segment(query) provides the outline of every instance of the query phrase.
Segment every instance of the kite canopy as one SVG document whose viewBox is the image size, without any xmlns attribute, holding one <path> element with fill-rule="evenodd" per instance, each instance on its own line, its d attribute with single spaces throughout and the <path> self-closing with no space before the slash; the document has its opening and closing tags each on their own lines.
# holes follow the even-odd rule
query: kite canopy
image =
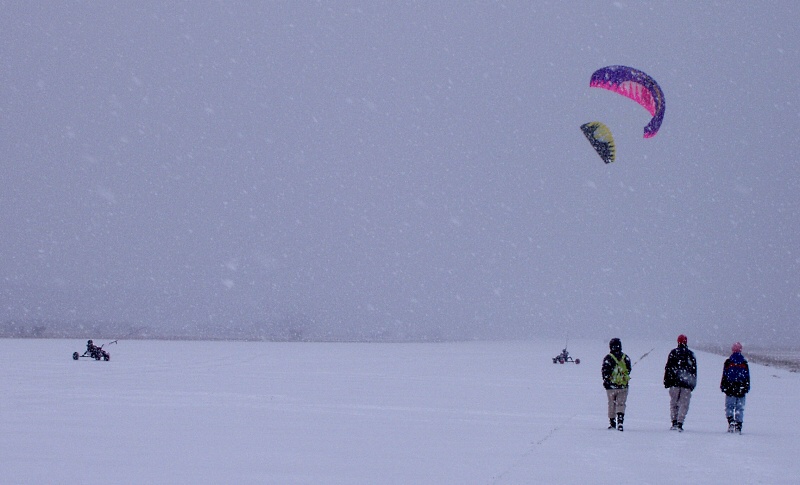
<svg viewBox="0 0 800 485">
<path fill-rule="evenodd" d="M 598 121 L 594 121 L 581 125 L 580 128 L 595 150 L 607 165 L 615 160 L 616 150 L 614 140 L 610 129 L 604 124 Z"/>
<path fill-rule="evenodd" d="M 600 68 L 591 75 L 590 86 L 609 90 L 634 100 L 650 112 L 652 119 L 644 128 L 644 137 L 649 138 L 656 135 L 663 120 L 665 108 L 664 94 L 657 82 L 647 74 L 631 67 L 617 65 Z"/>
</svg>

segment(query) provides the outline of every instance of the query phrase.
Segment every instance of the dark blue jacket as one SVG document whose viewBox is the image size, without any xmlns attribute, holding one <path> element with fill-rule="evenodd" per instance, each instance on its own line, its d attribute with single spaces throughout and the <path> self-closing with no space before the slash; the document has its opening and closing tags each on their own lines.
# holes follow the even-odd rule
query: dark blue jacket
<svg viewBox="0 0 800 485">
<path fill-rule="evenodd" d="M 731 355 L 724 363 L 720 388 L 722 392 L 729 396 L 742 397 L 750 391 L 750 376 L 748 362 L 739 351 Z"/>
</svg>

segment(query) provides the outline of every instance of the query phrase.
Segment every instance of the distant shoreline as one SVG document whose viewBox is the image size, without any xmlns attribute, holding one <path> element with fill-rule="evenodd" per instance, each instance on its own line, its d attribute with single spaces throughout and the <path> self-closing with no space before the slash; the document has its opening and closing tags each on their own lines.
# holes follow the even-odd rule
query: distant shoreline
<svg viewBox="0 0 800 485">
<path fill-rule="evenodd" d="M 772 351 L 760 349 L 749 351 L 746 348 L 742 353 L 749 362 L 758 364 L 786 369 L 792 372 L 800 372 L 800 351 L 796 350 L 780 350 Z M 726 357 L 730 355 L 730 351 L 722 347 L 704 346 L 699 349 Z"/>
</svg>

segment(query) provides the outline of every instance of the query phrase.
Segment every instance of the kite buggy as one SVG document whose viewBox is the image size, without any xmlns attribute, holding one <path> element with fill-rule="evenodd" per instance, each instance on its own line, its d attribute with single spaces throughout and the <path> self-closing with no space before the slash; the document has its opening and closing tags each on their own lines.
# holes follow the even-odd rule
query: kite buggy
<svg viewBox="0 0 800 485">
<path fill-rule="evenodd" d="M 103 350 L 104 344 L 97 346 L 93 345 L 93 340 L 87 340 L 87 347 L 86 351 L 82 354 L 75 352 L 72 354 L 73 360 L 78 360 L 81 358 L 91 358 L 97 360 L 110 361 L 110 355 L 107 351 Z M 113 344 L 118 342 L 115 340 L 106 344 Z"/>
<path fill-rule="evenodd" d="M 569 354 L 566 348 L 561 351 L 561 353 L 552 359 L 554 364 L 558 363 L 562 364 L 567 363 L 571 363 L 580 364 L 580 359 L 573 359 Z"/>
</svg>

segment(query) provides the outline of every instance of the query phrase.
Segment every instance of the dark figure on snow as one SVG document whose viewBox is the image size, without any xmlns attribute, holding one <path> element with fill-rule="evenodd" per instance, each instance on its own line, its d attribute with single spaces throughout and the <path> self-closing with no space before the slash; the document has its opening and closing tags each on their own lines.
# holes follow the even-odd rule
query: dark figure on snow
<svg viewBox="0 0 800 485">
<path fill-rule="evenodd" d="M 99 353 L 100 347 L 96 346 L 93 343 L 93 339 L 92 341 L 91 339 L 87 341 L 87 352 L 91 357 L 95 358 L 95 357 L 98 351 Z"/>
<path fill-rule="evenodd" d="M 682 333 L 677 340 L 679 346 L 671 351 L 665 366 L 664 381 L 664 387 L 669 389 L 670 401 L 670 414 L 672 422 L 672 430 L 683 431 L 683 425 L 689 406 L 692 392 L 696 386 L 697 378 L 697 366 L 694 354 L 687 346 L 688 340 Z"/>
<path fill-rule="evenodd" d="M 742 349 L 741 343 L 737 342 L 731 346 L 732 354 L 724 363 L 720 388 L 722 392 L 726 394 L 725 403 L 725 407 L 729 433 L 737 433 L 741 434 L 745 404 L 745 398 L 750 389 L 750 376 L 748 363 L 741 353 Z"/>
<path fill-rule="evenodd" d="M 623 424 L 630 377 L 630 372 L 632 367 L 631 362 L 628 356 L 622 352 L 621 340 L 618 338 L 612 338 L 609 343 L 610 352 L 605 357 L 602 364 L 602 371 L 603 385 L 606 390 L 608 401 L 608 416 L 610 424 L 608 429 L 617 429 L 623 432 Z"/>
</svg>

